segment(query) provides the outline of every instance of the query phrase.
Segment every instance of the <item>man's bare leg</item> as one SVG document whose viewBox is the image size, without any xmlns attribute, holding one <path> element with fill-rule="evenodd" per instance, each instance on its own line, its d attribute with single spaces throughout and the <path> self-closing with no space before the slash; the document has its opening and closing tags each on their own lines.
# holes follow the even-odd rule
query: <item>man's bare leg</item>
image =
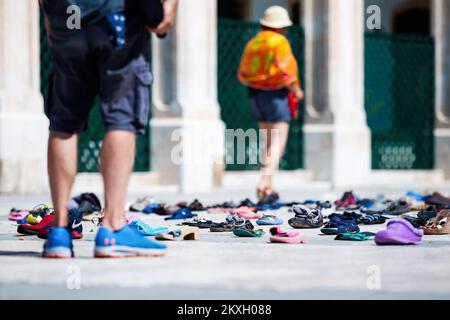
<svg viewBox="0 0 450 320">
<path fill-rule="evenodd" d="M 51 132 L 49 137 L 48 148 L 48 173 L 52 200 L 55 211 L 54 216 L 54 225 L 58 227 L 67 227 L 68 221 L 68 217 L 67 206 L 71 190 L 77 171 L 77 143 L 78 139 L 76 134 L 71 135 L 62 133 Z"/>
<path fill-rule="evenodd" d="M 135 152 L 135 145 L 136 137 L 134 133 L 123 131 L 110 131 L 105 135 L 101 152 L 101 172 L 103 177 L 105 194 L 105 216 L 103 222 L 104 226 L 112 230 L 119 230 L 124 226 L 125 222 L 125 212 L 124 212 L 129 179 L 133 168 Z"/>
</svg>

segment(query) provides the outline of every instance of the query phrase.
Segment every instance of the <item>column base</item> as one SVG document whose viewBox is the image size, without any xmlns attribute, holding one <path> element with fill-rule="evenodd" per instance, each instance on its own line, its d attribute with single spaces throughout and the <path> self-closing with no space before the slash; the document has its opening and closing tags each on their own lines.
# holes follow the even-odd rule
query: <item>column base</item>
<svg viewBox="0 0 450 320">
<path fill-rule="evenodd" d="M 332 183 L 334 188 L 352 188 L 367 184 L 367 180 L 371 172 L 371 133 L 368 127 L 365 126 L 352 128 L 352 127 L 335 126 L 334 131 L 333 144 L 333 174 Z"/>
<path fill-rule="evenodd" d="M 305 148 L 304 153 L 305 169 L 313 171 L 314 180 L 319 181 L 329 181 L 332 179 L 333 161 L 333 126 L 322 124 L 315 125 L 309 124 L 311 125 L 305 125 L 303 129 L 304 135 L 304 142 Z"/>
<path fill-rule="evenodd" d="M 221 179 L 224 168 L 224 139 L 225 126 L 221 120 L 211 120 L 207 119 L 203 120 L 181 119 L 177 118 L 173 119 L 168 118 L 164 119 L 151 119 L 152 141 L 151 145 L 152 165 L 152 171 L 158 172 L 160 184 L 178 184 L 181 192 L 187 193 L 210 192 L 213 187 L 221 184 Z"/>
<path fill-rule="evenodd" d="M 46 165 L 47 161 L 48 119 L 43 114 L 27 113 L 5 113 L 0 115 L 0 194 L 41 194 L 49 192 Z"/>
<path fill-rule="evenodd" d="M 450 180 L 450 128 L 443 129 L 436 129 L 434 134 L 435 138 L 435 168 L 443 170 L 444 174 L 446 180 Z"/>
<path fill-rule="evenodd" d="M 371 171 L 371 136 L 369 128 L 365 127 L 357 127 L 343 128 L 335 125 L 317 124 L 318 125 L 310 124 L 304 126 L 305 146 L 305 169 L 313 172 L 314 181 L 331 181 L 335 188 L 351 188 L 366 184 Z"/>
</svg>

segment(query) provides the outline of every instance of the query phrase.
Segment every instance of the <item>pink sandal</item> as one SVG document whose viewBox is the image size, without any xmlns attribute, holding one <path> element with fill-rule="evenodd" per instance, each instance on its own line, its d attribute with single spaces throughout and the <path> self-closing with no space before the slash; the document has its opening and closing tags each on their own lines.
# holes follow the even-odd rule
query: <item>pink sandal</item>
<svg viewBox="0 0 450 320">
<path fill-rule="evenodd" d="M 24 219 L 30 213 L 29 211 L 21 210 L 17 211 L 16 209 L 11 209 L 8 219 L 11 221 L 18 221 Z"/>
<path fill-rule="evenodd" d="M 140 216 L 136 214 L 130 214 L 132 215 L 127 215 L 126 217 L 126 221 L 129 226 L 132 222 L 133 222 L 140 219 Z"/>
<path fill-rule="evenodd" d="M 260 219 L 264 216 L 263 215 L 262 213 L 256 213 L 255 214 L 254 209 L 247 207 L 244 206 L 233 210 L 232 213 L 237 215 L 238 216 L 242 219 L 249 220 L 253 220 Z"/>
<path fill-rule="evenodd" d="M 273 243 L 295 244 L 298 244 L 305 243 L 307 239 L 306 236 L 301 235 L 300 233 L 296 231 L 292 231 L 286 232 L 282 230 L 280 226 L 278 226 L 270 229 L 270 234 L 272 235 L 269 240 Z"/>
</svg>

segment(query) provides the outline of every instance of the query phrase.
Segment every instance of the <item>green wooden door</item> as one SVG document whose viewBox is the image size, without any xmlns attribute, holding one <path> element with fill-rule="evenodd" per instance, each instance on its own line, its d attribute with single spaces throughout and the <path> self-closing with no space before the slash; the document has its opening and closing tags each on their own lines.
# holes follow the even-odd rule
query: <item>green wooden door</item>
<svg viewBox="0 0 450 320">
<path fill-rule="evenodd" d="M 247 90 L 238 80 L 236 75 L 245 45 L 259 30 L 259 24 L 237 20 L 219 19 L 218 24 L 218 97 L 221 108 L 221 118 L 225 123 L 227 129 L 257 129 L 257 123 L 251 118 Z M 302 132 L 304 103 L 301 104 L 299 118 L 292 121 L 289 135 L 289 139 L 284 156 L 280 165 L 282 170 L 293 170 L 303 168 L 303 130 Z M 246 143 L 245 150 L 245 164 L 237 164 L 237 140 L 227 140 L 225 153 L 229 162 L 226 166 L 227 170 L 257 170 L 260 165 L 250 163 L 250 159 L 258 155 L 258 143 Z M 304 34 L 301 26 L 292 26 L 287 35 L 299 64 L 299 71 L 304 86 L 303 66 L 304 56 Z"/>
</svg>

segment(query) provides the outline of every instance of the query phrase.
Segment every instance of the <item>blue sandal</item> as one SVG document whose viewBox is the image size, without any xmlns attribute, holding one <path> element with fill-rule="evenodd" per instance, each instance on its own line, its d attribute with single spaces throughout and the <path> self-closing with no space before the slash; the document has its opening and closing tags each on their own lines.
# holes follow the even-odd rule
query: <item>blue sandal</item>
<svg viewBox="0 0 450 320">
<path fill-rule="evenodd" d="M 146 236 L 155 236 L 159 234 L 166 233 L 170 230 L 166 227 L 153 228 L 149 226 L 140 220 L 135 220 L 129 225 L 134 228 Z"/>
<path fill-rule="evenodd" d="M 265 215 L 260 219 L 256 220 L 256 224 L 261 225 L 279 225 L 283 224 L 283 220 L 280 219 L 273 215 Z"/>
<path fill-rule="evenodd" d="M 193 213 L 188 209 L 184 208 L 176 210 L 171 216 L 165 218 L 165 220 L 180 220 L 192 218 L 197 216 L 197 214 Z"/>
</svg>

